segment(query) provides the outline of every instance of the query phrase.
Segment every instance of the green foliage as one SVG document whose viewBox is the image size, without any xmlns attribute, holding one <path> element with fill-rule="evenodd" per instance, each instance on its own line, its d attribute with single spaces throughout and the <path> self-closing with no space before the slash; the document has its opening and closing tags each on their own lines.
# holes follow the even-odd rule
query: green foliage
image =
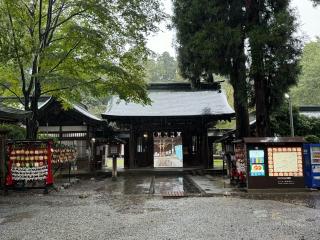
<svg viewBox="0 0 320 240">
<path fill-rule="evenodd" d="M 234 90 L 234 99 L 237 122 L 237 128 L 239 136 L 247 136 L 249 132 L 248 110 L 247 109 L 248 104 L 245 59 L 244 53 L 245 49 L 244 45 L 245 37 L 244 27 L 246 22 L 243 1 L 203 0 L 199 1 L 187 0 L 174 0 L 174 12 L 173 23 L 177 30 L 177 35 L 178 47 L 177 45 L 179 67 L 184 78 L 188 79 L 193 83 L 196 88 L 201 81 L 213 82 L 213 73 L 229 77 Z"/>
<path fill-rule="evenodd" d="M 234 92 L 232 85 L 224 78 L 220 76 L 216 77 L 214 77 L 219 79 L 220 80 L 221 80 L 225 81 L 221 84 L 223 86 L 221 87 L 224 92 L 225 92 L 228 102 L 231 107 L 234 107 L 234 100 L 233 96 Z"/>
<path fill-rule="evenodd" d="M 299 114 L 298 108 L 293 108 L 293 118 L 295 133 L 295 135 L 299 136 L 303 136 L 314 135 L 320 138 L 320 119 L 308 117 L 304 115 Z M 290 118 L 289 113 L 288 104 L 282 104 L 277 110 L 272 113 L 271 118 L 271 127 L 272 133 L 281 136 L 290 136 Z"/>
<path fill-rule="evenodd" d="M 290 0 L 276 1 L 263 0 L 265 1 L 254 0 L 247 3 L 248 16 L 247 35 L 249 39 L 249 47 L 248 51 L 250 60 L 250 77 L 253 83 L 253 92 L 252 102 L 256 107 L 257 135 L 261 137 L 265 137 L 270 135 L 270 113 L 274 110 L 283 102 L 284 93 L 288 92 L 289 88 L 297 82 L 299 71 L 300 69 L 298 63 L 301 53 L 301 43 L 296 34 L 297 26 L 295 14 L 289 5 Z"/>
<path fill-rule="evenodd" d="M 48 135 L 44 133 L 40 133 L 40 135 L 39 133 L 37 139 L 42 140 L 52 140 L 55 145 L 59 144 L 59 142 L 58 138 L 53 138 L 53 137 Z"/>
<path fill-rule="evenodd" d="M 320 105 L 320 94 L 319 96 L 320 86 L 319 84 L 320 80 L 320 38 L 316 39 L 318 40 L 308 43 L 304 46 L 302 58 L 300 63 L 302 71 L 299 77 L 299 81 L 297 86 L 291 89 L 291 94 L 294 104 L 299 106 L 304 105 Z"/>
<path fill-rule="evenodd" d="M 230 83 L 227 82 L 226 79 L 220 76 L 215 76 L 215 78 L 220 80 L 224 80 L 221 87 L 222 89 L 225 93 L 227 97 L 228 102 L 231 107 L 234 107 L 233 89 Z M 235 120 L 231 120 L 233 121 L 219 121 L 216 126 L 216 128 L 223 129 L 234 129 L 236 128 L 236 124 Z"/>
<path fill-rule="evenodd" d="M 314 135 L 309 135 L 305 137 L 305 141 L 309 143 L 320 143 L 320 138 Z"/>
<path fill-rule="evenodd" d="M 35 1 L 23 0 L 16 1 L 8 0 L 1 0 L 0 5 L 0 86 L 5 90 L 5 94 L 17 97 L 26 110 L 33 110 L 33 116 L 30 121 L 36 131 L 37 106 L 38 100 L 42 95 L 54 95 L 55 97 L 79 101 L 88 96 L 95 96 L 118 95 L 125 100 L 148 103 L 144 73 L 143 63 L 147 58 L 146 38 L 149 33 L 157 30 L 157 23 L 166 16 L 160 11 L 160 0 L 118 0 L 114 1 L 94 0 L 39 0 Z"/>
<path fill-rule="evenodd" d="M 195 83 L 204 78 L 205 80 L 212 72 L 219 74 L 226 75 L 230 74 L 231 62 L 231 58 L 237 49 L 236 46 L 241 38 L 241 22 L 237 18 L 239 25 L 231 26 L 227 19 L 234 16 L 230 14 L 231 9 L 228 1 L 216 1 L 204 0 L 200 1 L 186 0 L 174 0 L 174 15 L 173 20 L 174 24 L 177 29 L 178 53 L 179 66 L 183 77 L 189 79 Z M 239 18 L 243 17 L 241 9 L 237 15 L 234 10 L 235 17 Z M 238 6 L 239 1 L 233 1 Z"/>
<path fill-rule="evenodd" d="M 185 81 L 180 75 L 179 73 L 178 66 L 176 59 L 173 57 L 167 52 L 163 52 L 161 55 L 157 55 L 148 59 L 146 65 L 146 81 L 150 83 L 156 83 L 177 82 L 181 82 Z"/>
<path fill-rule="evenodd" d="M 280 105 L 283 100 L 283 94 L 288 91 L 289 87 L 296 83 L 299 70 L 298 62 L 301 51 L 300 42 L 295 33 L 297 26 L 294 12 L 289 7 L 289 0 L 277 1 L 266 0 L 262 1 L 255 0 L 247 1 L 233 0 L 229 1 L 217 0 L 213 1 L 205 0 L 198 1 L 188 0 L 174 0 L 174 15 L 173 22 L 177 29 L 179 64 L 183 77 L 187 78 L 196 84 L 202 80 L 208 80 L 213 73 L 219 74 L 230 77 L 230 82 L 234 89 L 234 107 L 236 112 L 238 132 L 242 131 L 240 135 L 245 135 L 249 132 L 245 129 L 248 124 L 248 90 L 250 90 L 252 103 L 256 108 L 258 135 L 265 136 L 269 134 L 269 114 Z"/>
<path fill-rule="evenodd" d="M 21 127 L 17 125 L 9 124 L 1 124 L 0 127 L 1 130 L 8 131 L 7 137 L 8 139 L 21 140 L 25 139 L 26 131 L 26 129 Z"/>
</svg>

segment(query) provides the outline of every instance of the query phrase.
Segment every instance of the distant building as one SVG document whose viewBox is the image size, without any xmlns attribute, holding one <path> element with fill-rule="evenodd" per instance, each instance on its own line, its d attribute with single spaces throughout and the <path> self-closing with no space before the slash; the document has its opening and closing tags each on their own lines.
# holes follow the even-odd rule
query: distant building
<svg viewBox="0 0 320 240">
<path fill-rule="evenodd" d="M 320 106 L 300 106 L 299 109 L 300 114 L 301 114 L 308 117 L 320 118 Z"/>
</svg>

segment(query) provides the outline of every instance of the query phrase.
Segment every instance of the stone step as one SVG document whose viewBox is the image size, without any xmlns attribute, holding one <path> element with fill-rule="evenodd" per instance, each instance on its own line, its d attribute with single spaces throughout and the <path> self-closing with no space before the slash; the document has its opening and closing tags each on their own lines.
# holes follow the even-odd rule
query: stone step
<svg viewBox="0 0 320 240">
<path fill-rule="evenodd" d="M 178 198 L 187 197 L 187 196 L 184 191 L 174 191 L 172 192 L 168 192 L 162 193 L 162 197 L 165 198 Z"/>
</svg>

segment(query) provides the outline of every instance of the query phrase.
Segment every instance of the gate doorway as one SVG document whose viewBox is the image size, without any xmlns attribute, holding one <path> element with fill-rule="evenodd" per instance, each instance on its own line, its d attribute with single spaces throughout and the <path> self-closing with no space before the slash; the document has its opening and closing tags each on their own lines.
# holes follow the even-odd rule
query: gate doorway
<svg viewBox="0 0 320 240">
<path fill-rule="evenodd" d="M 171 167 L 176 168 L 183 168 L 183 146 L 181 132 L 153 132 L 154 158 L 154 168 L 169 168 Z"/>
</svg>

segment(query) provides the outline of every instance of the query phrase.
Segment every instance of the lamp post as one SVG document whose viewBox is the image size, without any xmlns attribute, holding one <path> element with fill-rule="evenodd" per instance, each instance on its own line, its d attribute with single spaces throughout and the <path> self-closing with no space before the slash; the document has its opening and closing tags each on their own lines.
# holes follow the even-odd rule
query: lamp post
<svg viewBox="0 0 320 240">
<path fill-rule="evenodd" d="M 294 137 L 294 129 L 293 118 L 293 114 L 292 103 L 290 95 L 286 93 L 285 96 L 285 97 L 288 101 L 289 105 L 289 112 L 290 118 L 290 122 L 291 136 Z"/>
</svg>

